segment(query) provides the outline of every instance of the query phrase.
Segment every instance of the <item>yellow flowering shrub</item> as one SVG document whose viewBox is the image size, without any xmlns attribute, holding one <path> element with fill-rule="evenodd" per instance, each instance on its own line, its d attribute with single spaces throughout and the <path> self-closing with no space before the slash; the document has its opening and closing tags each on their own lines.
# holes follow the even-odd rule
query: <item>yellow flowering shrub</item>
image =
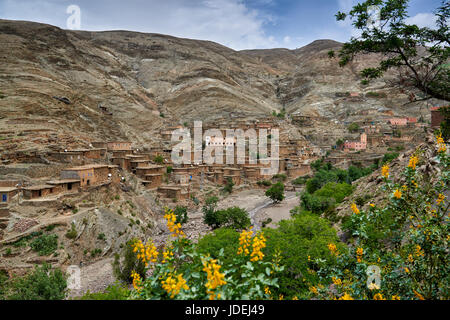
<svg viewBox="0 0 450 320">
<path fill-rule="evenodd" d="M 434 174 L 425 175 L 417 170 L 420 157 L 420 149 L 411 157 L 398 182 L 390 180 L 389 168 L 386 164 L 381 171 L 384 183 L 382 189 L 386 195 L 387 203 L 381 207 L 370 205 L 366 211 L 355 210 L 355 206 L 351 205 L 353 213 L 344 227 L 351 235 L 351 244 L 346 252 L 336 253 L 336 263 L 331 266 L 316 260 L 321 287 L 313 283 L 313 294 L 316 298 L 329 299 L 342 299 L 349 296 L 355 299 L 383 300 L 391 296 L 393 300 L 428 299 L 450 299 L 449 278 L 450 268 L 448 251 L 449 233 L 449 209 L 450 205 L 445 196 L 449 189 L 450 181 L 450 162 L 446 152 L 446 146 L 440 134 L 436 139 L 436 149 L 434 165 L 440 170 L 433 170 Z M 337 248 L 332 244 L 328 244 L 328 249 L 335 254 Z"/>
<path fill-rule="evenodd" d="M 262 251 L 265 247 L 265 238 L 262 233 L 254 235 L 252 229 L 243 231 L 240 235 L 240 247 L 234 258 L 225 265 L 220 262 L 224 255 L 222 249 L 217 260 L 199 253 L 195 245 L 189 240 L 185 238 L 180 224 L 177 224 L 172 211 L 166 209 L 165 216 L 172 240 L 166 247 L 159 251 L 151 240 L 146 245 L 141 241 L 135 242 L 134 251 L 140 260 L 146 263 L 149 276 L 144 280 L 140 279 L 139 275 L 133 272 L 133 289 L 130 299 L 228 299 L 232 300 L 249 299 L 270 299 L 270 288 L 278 288 L 276 274 L 284 269 L 275 261 L 264 261 L 264 255 Z"/>
</svg>

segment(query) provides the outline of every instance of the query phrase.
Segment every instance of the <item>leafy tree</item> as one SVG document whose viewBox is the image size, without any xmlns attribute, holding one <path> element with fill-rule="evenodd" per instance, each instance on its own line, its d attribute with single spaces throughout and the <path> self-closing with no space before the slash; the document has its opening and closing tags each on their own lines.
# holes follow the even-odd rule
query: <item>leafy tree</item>
<svg viewBox="0 0 450 320">
<path fill-rule="evenodd" d="M 216 220 L 215 214 L 217 206 L 218 198 L 215 196 L 210 196 L 212 197 L 208 197 L 205 201 L 205 204 L 202 209 L 204 223 L 210 226 L 212 226 L 215 224 Z"/>
<path fill-rule="evenodd" d="M 370 67 L 361 71 L 361 75 L 367 80 L 381 77 L 388 69 L 397 69 L 400 74 L 400 84 L 408 88 L 413 87 L 420 90 L 426 98 L 431 97 L 444 100 L 449 100 L 450 72 L 448 61 L 450 54 L 450 35 L 448 21 L 450 14 L 450 3 L 446 0 L 434 11 L 437 19 L 436 27 L 419 27 L 414 24 L 407 24 L 409 0 L 367 0 L 354 6 L 351 11 L 347 13 L 339 12 L 335 15 L 338 21 L 342 21 L 349 17 L 354 27 L 361 31 L 359 37 L 352 37 L 349 42 L 345 43 L 339 53 L 341 67 L 345 66 L 357 56 L 363 54 L 377 53 L 382 54 L 383 58 L 377 67 Z M 372 6 L 378 6 L 379 11 L 378 23 L 371 23 L 373 17 L 370 13 Z"/>
<path fill-rule="evenodd" d="M 67 282 L 63 272 L 59 269 L 52 269 L 51 265 L 47 264 L 40 266 L 36 266 L 34 270 L 25 276 L 14 280 L 9 289 L 9 294 L 7 295 L 7 299 L 14 300 L 61 300 L 65 298 L 66 294 Z"/>
<path fill-rule="evenodd" d="M 450 107 L 448 106 L 446 107 L 441 107 L 439 110 L 439 112 L 444 116 L 444 120 L 445 121 L 441 122 L 440 127 L 442 135 L 445 140 L 449 140 L 450 138 Z"/>
<path fill-rule="evenodd" d="M 214 229 L 225 227 L 241 230 L 249 226 L 250 226 L 251 222 L 247 211 L 238 207 L 234 207 L 226 209 L 215 211 L 210 215 L 207 224 Z"/>
<path fill-rule="evenodd" d="M 284 184 L 280 182 L 277 183 L 272 185 L 265 193 L 266 196 L 272 199 L 273 202 L 276 203 L 280 202 L 285 198 L 284 193 Z"/>
<path fill-rule="evenodd" d="M 330 243 L 336 243 L 337 247 L 341 249 L 343 245 L 339 243 L 336 233 L 327 220 L 307 213 L 304 213 L 287 220 L 280 221 L 278 229 L 264 229 L 264 233 L 267 239 L 267 246 L 265 252 L 269 257 L 275 257 L 278 251 L 281 257 L 281 265 L 285 266 L 284 271 L 280 274 L 279 279 L 280 286 L 276 293 L 281 294 L 287 297 L 292 297 L 296 296 L 300 298 L 308 295 L 308 283 L 313 283 L 317 282 L 317 275 L 314 270 L 315 266 L 314 259 L 323 259 L 325 263 L 332 263 L 332 258 L 326 246 Z"/>
</svg>

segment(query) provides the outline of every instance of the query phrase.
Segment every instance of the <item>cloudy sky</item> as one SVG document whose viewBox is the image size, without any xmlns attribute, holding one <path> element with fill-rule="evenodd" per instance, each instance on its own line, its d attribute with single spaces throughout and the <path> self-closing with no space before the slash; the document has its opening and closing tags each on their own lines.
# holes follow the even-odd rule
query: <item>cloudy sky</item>
<svg viewBox="0 0 450 320">
<path fill-rule="evenodd" d="M 68 29 L 67 19 L 72 15 L 66 11 L 70 5 L 77 5 L 81 10 L 80 24 L 81 30 L 128 30 L 167 34 L 180 37 L 209 40 L 217 42 L 237 50 L 256 48 L 267 48 L 282 47 L 291 49 L 300 47 L 318 39 L 332 39 L 340 41 L 346 41 L 354 31 L 349 23 L 336 22 L 334 16 L 337 11 L 350 9 L 358 0 L 68 0 L 0 0 L 0 18 L 4 19 L 38 21 Z M 410 0 L 410 21 L 422 26 L 434 24 L 432 11 L 440 4 L 441 0 Z"/>
</svg>

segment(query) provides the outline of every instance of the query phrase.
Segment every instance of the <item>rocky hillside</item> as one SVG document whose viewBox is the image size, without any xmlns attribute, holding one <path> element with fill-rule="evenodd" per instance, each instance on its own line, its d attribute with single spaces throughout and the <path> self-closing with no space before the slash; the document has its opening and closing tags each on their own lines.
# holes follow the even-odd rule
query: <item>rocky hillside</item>
<svg viewBox="0 0 450 320">
<path fill-rule="evenodd" d="M 220 118 L 255 118 L 268 115 L 285 107 L 288 113 L 323 116 L 335 123 L 357 115 L 361 110 L 387 108 L 401 114 L 430 116 L 422 104 L 404 106 L 408 101 L 408 95 L 390 85 L 391 75 L 368 86 L 361 86 L 358 70 L 377 61 L 377 57 L 365 57 L 345 68 L 339 68 L 337 58 L 329 59 L 327 51 L 339 49 L 340 43 L 330 40 L 319 40 L 297 50 L 280 49 L 235 51 L 213 42 L 175 38 L 170 36 L 123 31 L 99 32 L 70 31 L 43 24 L 29 22 L 0 20 L 0 104 L 1 148 L 6 149 L 29 149 L 50 145 L 55 141 L 65 144 L 87 145 L 88 141 L 104 139 L 128 139 L 143 145 L 152 145 L 161 127 L 197 120 L 210 121 Z M 17 133 L 31 131 L 38 132 L 46 131 L 45 135 L 34 134 L 28 137 L 17 137 Z M 360 97 L 353 99 L 345 98 L 349 92 L 358 92 Z M 325 127 L 334 130 L 334 124 Z"/>
</svg>

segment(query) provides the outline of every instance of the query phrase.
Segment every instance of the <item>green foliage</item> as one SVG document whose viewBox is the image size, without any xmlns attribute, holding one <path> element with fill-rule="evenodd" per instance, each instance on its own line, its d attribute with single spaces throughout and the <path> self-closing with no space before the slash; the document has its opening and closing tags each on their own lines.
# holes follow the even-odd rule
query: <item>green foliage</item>
<svg viewBox="0 0 450 320">
<path fill-rule="evenodd" d="M 211 226 L 215 225 L 216 221 L 216 217 L 215 213 L 217 206 L 218 198 L 214 196 L 210 196 L 212 197 L 208 197 L 205 201 L 205 205 L 202 207 L 203 217 L 204 223 L 210 226 Z"/>
<path fill-rule="evenodd" d="M 90 253 L 91 257 L 94 258 L 98 256 L 102 253 L 102 250 L 99 248 L 94 248 L 96 249 L 92 249 Z"/>
<path fill-rule="evenodd" d="M 450 138 L 450 107 L 448 106 L 446 107 L 441 107 L 439 110 L 440 113 L 444 116 L 444 120 L 440 125 L 440 130 L 444 139 L 444 140 L 448 141 Z"/>
<path fill-rule="evenodd" d="M 333 50 L 329 50 L 331 51 L 327 51 L 329 52 L 327 53 L 329 58 L 331 59 L 335 57 L 335 51 Z"/>
<path fill-rule="evenodd" d="M 286 181 L 287 177 L 286 174 L 277 174 L 273 176 L 272 179 L 275 180 L 282 181 Z"/>
<path fill-rule="evenodd" d="M 275 229 L 265 229 L 264 233 L 267 239 L 267 245 L 265 252 L 269 257 L 273 257 L 277 252 L 280 252 L 281 258 L 280 264 L 284 266 L 284 271 L 280 274 L 279 279 L 280 286 L 277 290 L 277 294 L 282 294 L 286 297 L 305 297 L 308 293 L 308 283 L 312 283 L 316 282 L 317 276 L 315 271 L 317 269 L 312 261 L 316 259 L 323 259 L 327 264 L 331 264 L 333 260 L 327 248 L 328 243 L 335 243 L 339 248 L 343 248 L 343 245 L 339 243 L 335 230 L 330 226 L 328 221 L 317 216 L 306 213 L 303 213 L 288 220 L 284 220 L 279 223 L 279 228 Z"/>
<path fill-rule="evenodd" d="M 158 164 L 162 165 L 164 162 L 164 158 L 162 157 L 164 156 L 159 155 L 155 156 L 153 161 L 157 164 Z"/>
<path fill-rule="evenodd" d="M 354 123 L 353 123 L 348 126 L 348 130 L 350 133 L 354 133 L 358 132 L 360 127 L 359 126 L 358 124 Z"/>
<path fill-rule="evenodd" d="M 176 218 L 176 223 L 184 224 L 188 221 L 187 208 L 182 206 L 176 206 L 176 207 L 174 210 L 174 214 L 176 215 L 177 219 Z"/>
<path fill-rule="evenodd" d="M 449 286 L 448 242 L 449 238 L 448 211 L 450 205 L 445 195 L 450 185 L 450 159 L 443 150 L 438 152 L 436 165 L 439 169 L 425 175 L 409 166 L 404 169 L 400 178 L 396 182 L 384 177 L 382 189 L 386 196 L 386 203 L 380 207 L 373 205 L 367 210 L 356 212 L 343 222 L 343 228 L 352 235 L 355 246 L 336 255 L 336 263 L 332 266 L 319 264 L 320 268 L 319 274 L 322 286 L 318 291 L 317 298 L 329 299 L 348 293 L 355 299 L 371 299 L 377 298 L 391 299 L 394 295 L 403 300 L 419 299 L 446 300 L 450 299 Z M 380 267 L 380 284 L 375 288 L 367 288 L 367 269 L 373 265 Z M 333 293 L 329 290 L 328 286 L 332 277 L 340 279 L 342 283 Z"/>
<path fill-rule="evenodd" d="M 75 225 L 73 222 L 71 225 L 71 229 L 64 235 L 69 239 L 75 239 L 78 235 L 77 231 L 76 230 Z"/>
<path fill-rule="evenodd" d="M 258 180 L 257 185 L 262 186 L 271 186 L 272 184 L 272 182 L 268 180 L 261 180 L 263 181 L 259 181 Z"/>
<path fill-rule="evenodd" d="M 130 294 L 130 290 L 124 285 L 119 283 L 117 283 L 107 287 L 103 292 L 100 292 L 92 293 L 88 290 L 82 297 L 75 299 L 78 300 L 127 300 Z"/>
<path fill-rule="evenodd" d="M 247 211 L 238 207 L 229 208 L 222 210 L 214 211 L 209 217 L 208 222 L 204 221 L 214 229 L 223 227 L 232 228 L 237 230 L 241 230 L 247 228 L 251 223 Z"/>
<path fill-rule="evenodd" d="M 36 266 L 34 270 L 25 276 L 12 281 L 12 283 L 8 286 L 6 298 L 10 300 L 61 300 L 65 298 L 67 284 L 65 276 L 60 269 L 52 269 L 51 265 L 47 264 L 40 266 Z"/>
<path fill-rule="evenodd" d="M 145 279 L 145 267 L 144 263 L 137 258 L 135 252 L 133 252 L 133 244 L 136 243 L 137 239 L 130 239 L 125 245 L 121 252 L 122 258 L 119 253 L 114 255 L 113 269 L 116 279 L 123 281 L 126 283 L 132 283 L 131 273 L 133 270 L 141 276 L 141 278 Z"/>
<path fill-rule="evenodd" d="M 232 178 L 228 177 L 227 176 L 226 183 L 226 184 L 224 188 L 224 191 L 228 193 L 232 193 L 233 187 L 235 185 L 232 180 Z"/>
<path fill-rule="evenodd" d="M 450 69 L 447 64 L 450 54 L 449 39 L 450 35 L 448 21 L 450 14 L 448 1 L 442 1 L 441 6 L 432 10 L 436 16 L 430 19 L 437 22 L 431 27 L 422 27 L 408 23 L 408 0 L 382 1 L 367 0 L 358 3 L 347 13 L 339 12 L 335 15 L 337 20 L 345 20 L 348 16 L 352 22 L 353 27 L 359 31 L 360 36 L 351 38 L 342 48 L 339 53 L 340 60 L 339 65 L 344 66 L 360 55 L 379 53 L 382 58 L 378 66 L 366 68 L 361 71 L 361 75 L 367 80 L 378 78 L 390 69 L 406 68 L 408 72 L 402 74 L 400 84 L 407 88 L 414 87 L 420 90 L 425 96 L 449 101 Z M 377 5 L 380 11 L 378 26 L 371 23 L 372 16 L 368 13 L 372 5 Z"/>
<path fill-rule="evenodd" d="M 98 233 L 97 239 L 100 240 L 105 241 L 106 239 L 106 235 L 104 233 L 100 233 L 99 235 Z"/>
<path fill-rule="evenodd" d="M 58 239 L 57 235 L 53 234 L 49 235 L 50 234 L 44 234 L 36 238 L 30 243 L 30 247 L 41 256 L 46 256 L 51 254 L 55 252 L 58 246 Z"/>
<path fill-rule="evenodd" d="M 280 182 L 277 183 L 272 185 L 265 193 L 265 195 L 271 199 L 275 203 L 281 202 L 285 197 L 284 194 L 284 184 Z"/>
<path fill-rule="evenodd" d="M 169 174 L 173 172 L 173 167 L 172 166 L 168 166 L 167 169 L 167 174 Z"/>
<path fill-rule="evenodd" d="M 213 231 L 213 233 L 205 235 L 198 241 L 197 248 L 199 252 L 204 255 L 208 255 L 209 254 L 213 259 L 219 259 L 221 250 L 223 250 L 223 255 L 222 260 L 225 265 L 232 262 L 233 258 L 238 250 L 239 244 L 239 233 L 235 229 L 227 228 L 220 228 Z"/>
<path fill-rule="evenodd" d="M 309 175 L 304 177 L 299 177 L 293 180 L 292 183 L 292 184 L 297 185 L 305 185 L 308 179 L 310 179 Z"/>
<path fill-rule="evenodd" d="M 399 153 L 395 152 L 396 153 L 386 153 L 383 158 L 382 161 L 383 165 L 384 164 L 388 163 L 395 159 L 399 156 Z"/>
</svg>

